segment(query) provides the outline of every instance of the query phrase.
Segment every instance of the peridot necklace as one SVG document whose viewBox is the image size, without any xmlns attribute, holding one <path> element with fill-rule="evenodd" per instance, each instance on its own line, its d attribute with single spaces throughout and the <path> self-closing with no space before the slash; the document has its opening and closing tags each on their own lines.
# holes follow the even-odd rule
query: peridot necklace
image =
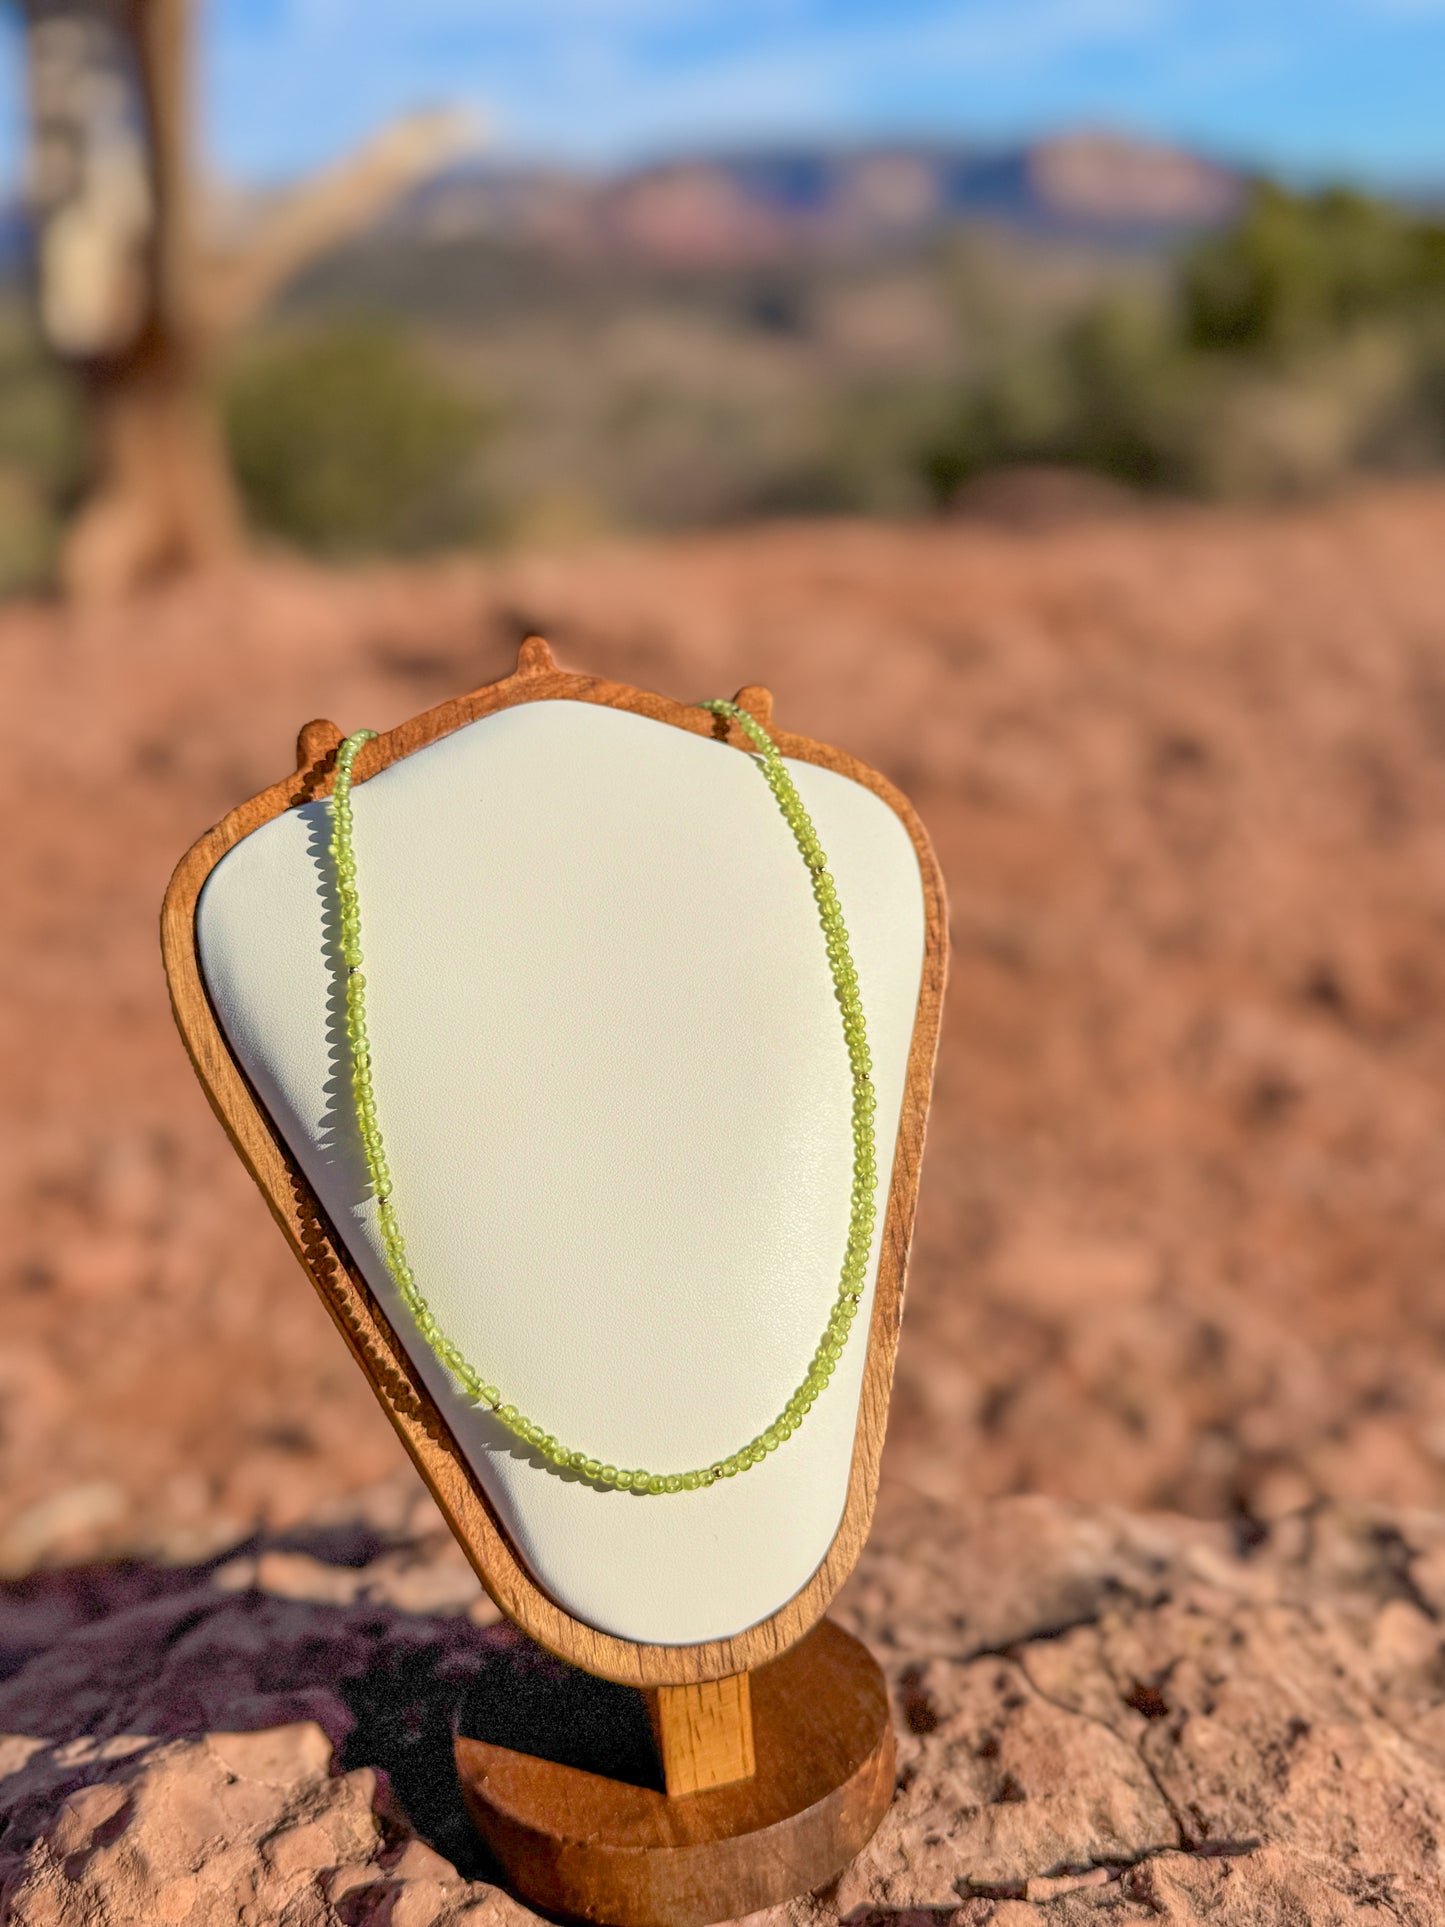
<svg viewBox="0 0 1445 1927">
<path fill-rule="evenodd" d="M 853 1162 L 850 1219 L 838 1294 L 821 1340 L 799 1386 L 770 1425 L 727 1458 L 704 1468 L 666 1474 L 616 1468 L 564 1445 L 511 1404 L 467 1360 L 441 1329 L 409 1266 L 403 1236 L 392 1201 L 393 1183 L 377 1115 L 366 1017 L 351 797 L 353 763 L 360 749 L 377 734 L 366 729 L 349 736 L 339 747 L 331 806 L 333 828 L 330 848 L 339 897 L 342 957 L 346 965 L 347 1032 L 354 1108 L 370 1180 L 378 1203 L 378 1223 L 387 1269 L 429 1347 L 470 1395 L 492 1409 L 498 1420 L 556 1470 L 574 1472 L 595 1485 L 648 1494 L 695 1490 L 752 1469 L 796 1431 L 831 1378 L 861 1301 L 875 1220 L 875 1102 L 864 1018 L 846 929 L 832 876 L 813 826 L 774 742 L 760 724 L 734 703 L 718 699 L 698 705 L 718 717 L 736 720 L 757 750 L 756 761 L 777 802 L 811 876 L 852 1075 Z"/>
</svg>

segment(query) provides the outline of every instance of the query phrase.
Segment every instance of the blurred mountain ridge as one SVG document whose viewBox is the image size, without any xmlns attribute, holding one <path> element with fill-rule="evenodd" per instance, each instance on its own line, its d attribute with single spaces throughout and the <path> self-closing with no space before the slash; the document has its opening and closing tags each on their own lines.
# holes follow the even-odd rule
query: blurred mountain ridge
<svg viewBox="0 0 1445 1927">
<path fill-rule="evenodd" d="M 610 256 L 663 266 L 708 268 L 758 264 L 785 258 L 800 248 L 844 256 L 917 241 L 956 224 L 983 220 L 1050 239 L 1141 244 L 1162 242 L 1225 224 L 1238 212 L 1248 187 L 1243 173 L 1183 149 L 1088 129 L 1007 147 L 940 142 L 844 146 L 801 143 L 665 159 L 607 175 L 493 159 L 450 167 L 419 188 L 387 218 L 390 229 L 440 241 L 487 238 L 533 244 L 565 257 Z"/>
</svg>

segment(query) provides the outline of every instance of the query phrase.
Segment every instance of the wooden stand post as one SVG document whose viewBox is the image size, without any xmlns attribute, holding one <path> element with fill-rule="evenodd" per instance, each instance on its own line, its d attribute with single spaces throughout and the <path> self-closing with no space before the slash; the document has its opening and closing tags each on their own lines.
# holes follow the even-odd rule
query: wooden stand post
<svg viewBox="0 0 1445 1927">
<path fill-rule="evenodd" d="M 519 1896 L 551 1914 L 610 1927 L 704 1927 L 743 1916 L 827 1884 L 853 1859 L 873 1833 L 892 1799 L 895 1749 L 885 1684 L 878 1666 L 859 1642 L 826 1619 L 788 1653 L 753 1673 L 701 1686 L 657 1689 L 653 1715 L 667 1791 L 616 1779 L 458 1733 L 454 1750 L 467 1809 Z"/>
<path fill-rule="evenodd" d="M 649 1711 L 663 1769 L 666 1793 L 673 1798 L 749 1779 L 756 1769 L 749 1674 L 740 1674 L 715 1681 L 674 1687 L 660 1686 L 649 1693 Z"/>
</svg>

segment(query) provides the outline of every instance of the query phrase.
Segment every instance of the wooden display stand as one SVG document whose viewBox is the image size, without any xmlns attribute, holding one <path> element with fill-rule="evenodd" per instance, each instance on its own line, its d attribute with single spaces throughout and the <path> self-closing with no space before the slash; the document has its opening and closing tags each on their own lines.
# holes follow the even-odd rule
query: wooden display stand
<svg viewBox="0 0 1445 1927">
<path fill-rule="evenodd" d="M 297 771 L 233 811 L 180 861 L 163 904 L 162 941 L 174 1015 L 208 1098 L 486 1589 L 507 1616 L 549 1652 L 596 1677 L 643 1690 L 661 1763 L 660 1785 L 641 1785 L 546 1756 L 566 1747 L 523 1750 L 460 1731 L 456 1765 L 468 1809 L 520 1895 L 555 1914 L 622 1927 L 694 1927 L 738 1917 L 822 1885 L 838 1874 L 871 1836 L 892 1797 L 894 1745 L 883 1675 L 863 1647 L 822 1615 L 856 1561 L 872 1519 L 946 967 L 946 912 L 941 879 L 926 833 L 910 805 L 885 779 L 842 751 L 773 729 L 781 753 L 837 771 L 879 794 L 907 828 L 919 861 L 924 894 L 925 956 L 888 1197 L 846 1506 L 831 1548 L 808 1584 L 766 1620 L 733 1637 L 680 1646 L 637 1643 L 598 1631 L 565 1611 L 535 1583 L 370 1289 L 234 1058 L 206 993 L 197 950 L 196 905 L 211 870 L 235 844 L 267 821 L 329 792 L 341 733 L 331 722 L 311 722 L 300 733 Z M 558 699 L 607 705 L 746 748 L 746 739 L 705 712 L 643 691 L 559 670 L 543 641 L 524 642 L 515 674 L 415 718 L 367 745 L 355 762 L 356 783 L 476 719 L 518 703 Z M 771 730 L 770 694 L 747 686 L 737 700 Z"/>
<path fill-rule="evenodd" d="M 864 1646 L 826 1619 L 786 1654 L 751 1674 L 707 1685 L 655 1689 L 666 1792 L 461 1735 L 456 1740 L 457 1767 L 468 1811 L 520 1894 L 552 1914 L 621 1927 L 697 1927 L 742 1916 L 827 1883 L 849 1863 L 874 1832 L 893 1796 L 895 1748 L 884 1677 Z"/>
</svg>

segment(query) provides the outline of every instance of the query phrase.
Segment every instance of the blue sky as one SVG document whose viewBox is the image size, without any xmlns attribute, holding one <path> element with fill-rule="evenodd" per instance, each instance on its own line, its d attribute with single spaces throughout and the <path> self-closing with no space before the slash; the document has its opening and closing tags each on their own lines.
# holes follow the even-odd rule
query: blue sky
<svg viewBox="0 0 1445 1927">
<path fill-rule="evenodd" d="M 604 163 L 641 154 L 800 135 L 842 138 L 910 134 L 1004 138 L 1066 126 L 1107 124 L 1302 174 L 1350 174 L 1382 181 L 1445 183 L 1445 0 L 210 0 L 201 8 L 204 92 L 211 157 L 225 174 L 272 179 L 332 157 L 389 116 L 423 103 L 466 102 L 485 115 L 498 148 Z M 12 158 L 19 103 L 12 43 L 0 104 Z"/>
</svg>

